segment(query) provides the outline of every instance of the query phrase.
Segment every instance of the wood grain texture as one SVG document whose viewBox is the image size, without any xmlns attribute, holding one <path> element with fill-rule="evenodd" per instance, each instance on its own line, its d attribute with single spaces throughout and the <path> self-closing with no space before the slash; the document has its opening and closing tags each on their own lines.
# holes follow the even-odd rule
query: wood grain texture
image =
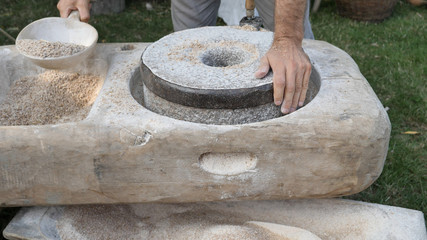
<svg viewBox="0 0 427 240">
<path fill-rule="evenodd" d="M 108 73 L 103 87 L 88 117 L 80 122 L 38 126 L 0 126 L 0 206 L 59 205 L 97 203 L 173 202 L 186 202 L 222 200 L 312 198 L 336 197 L 360 192 L 374 182 L 381 173 L 387 152 L 391 126 L 387 114 L 373 91 L 352 60 L 346 53 L 327 43 L 313 40 L 304 42 L 304 46 L 320 77 L 321 87 L 317 96 L 304 108 L 286 116 L 256 123 L 237 125 L 211 125 L 186 122 L 162 116 L 145 109 L 133 98 L 129 89 L 130 83 L 140 77 L 139 68 L 141 52 L 149 44 L 133 43 L 136 49 L 129 51 L 120 51 L 121 44 L 98 44 L 95 57 L 108 60 Z M 237 175 L 213 174 L 200 169 L 199 160 L 205 153 L 221 154 L 246 153 L 257 157 L 257 163 L 255 168 Z M 9 66 L 0 78 L 1 82 L 12 81 L 17 75 L 39 71 L 34 69 L 19 56 L 13 46 L 2 46 L 0 50 L 0 66 Z M 14 65 L 22 62 L 27 69 Z M 21 69 L 19 74 L 14 69 Z"/>
</svg>

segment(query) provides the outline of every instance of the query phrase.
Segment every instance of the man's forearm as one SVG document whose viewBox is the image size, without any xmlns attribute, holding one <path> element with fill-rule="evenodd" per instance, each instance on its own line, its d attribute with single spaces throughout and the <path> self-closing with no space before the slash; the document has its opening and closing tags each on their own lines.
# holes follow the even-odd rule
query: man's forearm
<svg viewBox="0 0 427 240">
<path fill-rule="evenodd" d="M 288 40 L 292 40 L 300 45 L 304 36 L 303 26 L 303 22 L 306 6 L 306 0 L 275 0 L 275 26 L 274 41 Z"/>
</svg>

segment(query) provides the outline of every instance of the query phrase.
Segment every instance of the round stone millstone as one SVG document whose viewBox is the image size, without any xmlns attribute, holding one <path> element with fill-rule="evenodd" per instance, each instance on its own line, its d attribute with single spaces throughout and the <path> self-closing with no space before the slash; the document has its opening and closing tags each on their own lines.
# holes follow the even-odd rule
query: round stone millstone
<svg viewBox="0 0 427 240">
<path fill-rule="evenodd" d="M 273 103 L 273 75 L 270 71 L 264 78 L 258 79 L 254 74 L 259 66 L 261 57 L 266 54 L 272 43 L 273 33 L 265 31 L 255 31 L 242 27 L 204 27 L 172 33 L 149 46 L 142 55 L 141 72 L 142 84 L 134 84 L 134 92 L 141 92 L 140 96 L 133 96 L 146 108 L 159 114 L 186 121 L 210 124 L 242 124 L 262 121 L 282 116 L 280 108 Z M 314 70 L 310 80 L 305 103 L 311 101 L 319 90 L 320 82 L 317 74 Z"/>
<path fill-rule="evenodd" d="M 143 81 L 148 89 L 165 100 L 191 107 L 215 109 L 233 109 L 259 106 L 273 101 L 272 73 L 261 79 L 254 78 L 254 74 L 258 67 L 260 58 L 268 51 L 272 41 L 273 32 L 248 31 L 235 27 L 205 27 L 177 32 L 169 35 L 150 45 L 143 54 L 142 63 Z"/>
</svg>

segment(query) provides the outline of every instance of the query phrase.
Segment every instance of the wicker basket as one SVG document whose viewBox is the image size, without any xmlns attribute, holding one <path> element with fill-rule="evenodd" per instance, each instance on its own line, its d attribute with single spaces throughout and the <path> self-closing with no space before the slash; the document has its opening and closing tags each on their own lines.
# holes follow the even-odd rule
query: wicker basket
<svg viewBox="0 0 427 240">
<path fill-rule="evenodd" d="M 391 15 L 392 11 L 398 0 L 336 0 L 337 10 L 338 8 L 338 13 L 342 16 L 361 21 L 378 22 L 382 21 Z"/>
</svg>

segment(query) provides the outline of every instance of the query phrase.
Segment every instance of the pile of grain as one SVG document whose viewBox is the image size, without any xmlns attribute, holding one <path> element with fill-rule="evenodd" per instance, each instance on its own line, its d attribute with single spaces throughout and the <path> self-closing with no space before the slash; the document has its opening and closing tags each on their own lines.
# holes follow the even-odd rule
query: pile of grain
<svg viewBox="0 0 427 240">
<path fill-rule="evenodd" d="M 74 43 L 55 42 L 51 42 L 43 40 L 26 39 L 16 40 L 16 47 L 22 52 L 27 55 L 43 58 L 53 58 L 73 55 L 84 50 L 86 47 L 82 45 L 72 44 Z"/>
<path fill-rule="evenodd" d="M 86 75 L 49 70 L 38 75 L 25 77 L 18 80 L 11 87 L 4 101 L 0 102 L 0 125 L 10 126 L 23 125 L 36 125 L 51 124 L 81 120 L 85 118 L 101 87 L 103 82 L 101 76 L 91 75 Z"/>
</svg>

